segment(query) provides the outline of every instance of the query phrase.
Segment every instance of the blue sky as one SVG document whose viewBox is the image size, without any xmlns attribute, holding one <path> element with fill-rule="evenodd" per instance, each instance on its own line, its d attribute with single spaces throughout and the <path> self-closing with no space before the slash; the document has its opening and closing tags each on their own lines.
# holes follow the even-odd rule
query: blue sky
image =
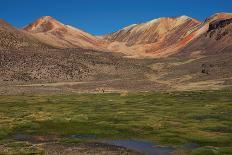
<svg viewBox="0 0 232 155">
<path fill-rule="evenodd" d="M 1 0 L 0 13 L 0 17 L 18 28 L 22 27 L 42 16 L 48 15 L 52 16 L 62 22 L 62 23 L 71 25 L 82 29 L 93 34 L 98 35 L 113 32 L 121 28 L 135 23 L 139 23 L 151 20 L 155 18 L 173 16 L 187 15 L 197 19 L 202 20 L 211 15 L 218 12 L 232 12 L 232 0 Z"/>
</svg>

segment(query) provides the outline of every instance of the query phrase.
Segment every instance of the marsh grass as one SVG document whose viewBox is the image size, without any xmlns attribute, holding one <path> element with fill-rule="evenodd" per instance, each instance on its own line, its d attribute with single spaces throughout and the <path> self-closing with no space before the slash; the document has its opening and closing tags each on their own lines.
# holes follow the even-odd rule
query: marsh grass
<svg viewBox="0 0 232 155">
<path fill-rule="evenodd" d="M 192 153 L 197 155 L 205 150 L 212 153 L 225 152 L 227 153 L 232 151 L 232 91 L 204 91 L 202 92 L 183 92 L 161 93 L 127 93 L 126 95 L 116 94 L 77 94 L 69 95 L 27 96 L 0 96 L 0 139 L 5 139 L 16 133 L 21 133 L 33 135 L 55 135 L 63 137 L 74 134 L 91 134 L 96 135 L 96 139 L 143 139 L 166 145 L 180 146 L 187 143 L 198 143 L 202 148 Z M 80 139 L 69 139 L 65 138 L 64 141 L 70 142 L 80 142 Z M 216 148 L 216 151 L 211 148 Z"/>
</svg>

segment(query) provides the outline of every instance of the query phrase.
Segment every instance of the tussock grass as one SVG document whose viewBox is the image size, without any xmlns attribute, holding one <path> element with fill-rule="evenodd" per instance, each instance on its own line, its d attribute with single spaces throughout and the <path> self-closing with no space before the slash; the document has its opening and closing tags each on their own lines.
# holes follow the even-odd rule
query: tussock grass
<svg viewBox="0 0 232 155">
<path fill-rule="evenodd" d="M 64 95 L 42 96 L 0 96 L 0 139 L 4 140 L 12 135 L 16 133 L 21 133 L 33 135 L 57 135 L 63 137 L 75 134 L 95 134 L 97 139 L 143 139 L 166 145 L 180 146 L 186 143 L 197 143 L 202 147 L 192 153 L 195 154 L 205 154 L 225 152 L 225 154 L 231 153 L 232 149 L 232 91 L 203 91 L 201 92 L 183 92 L 161 93 L 126 93 L 126 95 L 118 94 L 84 94 Z M 71 140 L 65 138 L 65 141 L 81 141 L 77 139 Z"/>
</svg>

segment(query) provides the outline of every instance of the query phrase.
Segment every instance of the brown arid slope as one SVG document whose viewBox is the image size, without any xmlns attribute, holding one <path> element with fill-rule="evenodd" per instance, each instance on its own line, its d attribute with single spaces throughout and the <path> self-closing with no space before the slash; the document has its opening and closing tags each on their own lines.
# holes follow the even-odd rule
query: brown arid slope
<svg viewBox="0 0 232 155">
<path fill-rule="evenodd" d="M 110 50 L 122 52 L 134 56 L 143 56 L 162 57 L 166 57 L 174 53 L 191 41 L 195 36 L 193 32 L 197 30 L 199 25 L 202 24 L 196 20 L 186 16 L 179 16 L 181 17 L 169 18 L 161 18 L 150 21 L 145 23 L 139 24 L 135 24 L 127 27 L 114 33 L 102 37 L 111 42 L 108 47 Z"/>
<path fill-rule="evenodd" d="M 151 80 L 166 84 L 170 86 L 174 89 L 181 90 L 188 90 L 211 89 L 221 89 L 232 85 L 232 31 L 232 14 L 219 13 L 221 14 L 216 14 L 209 18 L 201 25 L 197 31 L 201 32 L 198 37 L 193 40 L 189 43 L 177 53 L 167 58 L 160 59 L 155 63 L 151 66 L 156 73 L 150 76 Z"/>
<path fill-rule="evenodd" d="M 12 94 L 24 92 L 33 93 L 34 91 L 44 93 L 48 91 L 57 92 L 63 91 L 68 92 L 72 91 L 83 92 L 93 92 L 105 90 L 106 91 L 123 91 L 132 90 L 130 91 L 141 90 L 145 91 L 166 87 L 151 81 L 145 76 L 152 70 L 148 67 L 152 62 L 152 60 L 135 59 L 125 58 L 123 55 L 119 54 L 80 49 L 55 49 L 53 50 L 49 50 L 45 52 L 20 50 L 0 50 L 0 94 L 8 93 Z"/>
<path fill-rule="evenodd" d="M 35 50 L 45 50 L 52 47 L 46 44 L 47 43 L 42 43 L 37 39 L 31 35 L 27 33 L 17 29 L 12 26 L 3 20 L 0 20 L 0 49 L 3 50 L 9 49 L 12 50 L 28 49 Z"/>
<path fill-rule="evenodd" d="M 216 14 L 206 19 L 199 29 L 203 32 L 199 35 L 197 39 L 196 39 L 191 42 L 179 52 L 180 55 L 187 54 L 195 55 L 198 53 L 202 55 L 203 54 L 219 54 L 219 55 L 224 53 L 222 52 L 228 50 L 228 48 L 231 48 L 232 44 L 232 14 L 224 13 L 219 13 L 221 14 Z"/>
<path fill-rule="evenodd" d="M 102 40 L 88 33 L 81 30 L 68 25 L 63 24 L 52 17 L 50 16 L 45 16 L 38 19 L 27 26 L 22 30 L 29 32 L 41 41 L 44 42 L 48 43 L 53 46 L 61 48 L 82 48 L 87 49 L 104 50 L 105 42 Z"/>
</svg>

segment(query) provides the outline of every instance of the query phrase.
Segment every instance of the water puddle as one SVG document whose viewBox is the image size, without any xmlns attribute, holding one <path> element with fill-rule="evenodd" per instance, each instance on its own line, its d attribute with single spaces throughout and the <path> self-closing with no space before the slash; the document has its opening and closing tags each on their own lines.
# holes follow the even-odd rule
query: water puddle
<svg viewBox="0 0 232 155">
<path fill-rule="evenodd" d="M 169 154 L 175 150 L 175 149 L 171 147 L 163 147 L 159 146 L 147 141 L 131 140 L 114 140 L 110 141 L 104 141 L 102 142 L 108 144 L 123 147 L 132 150 L 134 150 L 143 154 L 150 155 L 171 155 Z"/>
<path fill-rule="evenodd" d="M 71 138 L 84 139 L 95 139 L 96 137 L 96 135 L 92 134 L 74 134 L 76 135 L 71 135 L 67 138 Z"/>
<path fill-rule="evenodd" d="M 137 151 L 138 152 L 147 155 L 169 155 L 175 151 L 177 151 L 176 149 L 172 147 L 160 146 L 148 141 L 138 140 L 104 140 L 98 142 L 105 144 L 112 145 L 125 148 L 129 150 Z M 19 141 L 27 141 L 33 143 L 38 143 L 55 142 L 59 140 L 58 137 L 54 136 L 36 136 L 24 134 L 16 134 L 12 136 L 12 139 Z M 71 135 L 67 136 L 67 138 L 80 139 L 88 139 L 92 140 L 97 141 L 97 136 L 93 134 L 73 134 L 75 135 Z M 181 149 L 186 150 L 191 150 L 199 147 L 199 145 L 194 143 L 187 143 L 183 145 L 182 145 Z"/>
</svg>

